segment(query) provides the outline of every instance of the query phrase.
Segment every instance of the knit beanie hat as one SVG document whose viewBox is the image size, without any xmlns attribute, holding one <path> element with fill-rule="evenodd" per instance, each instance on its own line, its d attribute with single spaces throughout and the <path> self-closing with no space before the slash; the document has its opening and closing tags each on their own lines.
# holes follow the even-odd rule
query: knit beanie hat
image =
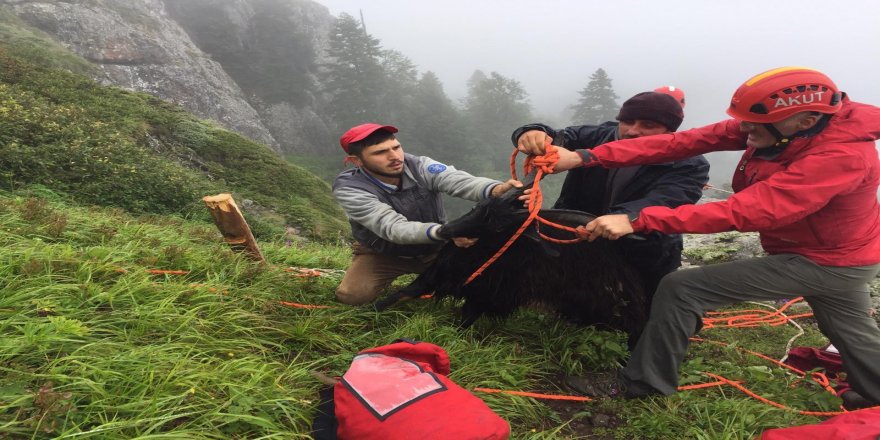
<svg viewBox="0 0 880 440">
<path fill-rule="evenodd" d="M 663 125 L 673 132 L 677 130 L 681 124 L 684 116 L 681 105 L 671 96 L 666 94 L 654 92 L 643 92 L 635 95 L 623 103 L 616 120 L 648 120 L 657 122 Z"/>
</svg>

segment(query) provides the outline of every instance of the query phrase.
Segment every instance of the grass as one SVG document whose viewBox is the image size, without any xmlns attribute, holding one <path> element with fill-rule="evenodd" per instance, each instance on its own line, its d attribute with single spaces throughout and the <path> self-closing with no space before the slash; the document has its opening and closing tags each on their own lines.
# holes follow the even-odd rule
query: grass
<svg viewBox="0 0 880 440">
<path fill-rule="evenodd" d="M 120 207 L 132 212 L 205 216 L 198 198 L 205 195 L 231 191 L 239 201 L 250 200 L 255 233 L 263 239 L 293 226 L 310 238 L 333 242 L 350 234 L 350 228 L 341 210 L 333 199 L 328 184 L 306 170 L 283 159 L 267 147 L 188 114 L 179 107 L 149 95 L 100 85 L 90 78 L 97 75 L 88 62 L 65 50 L 41 32 L 26 25 L 4 8 L 0 6 L 0 146 L 0 188 L 8 190 L 35 184 L 66 194 L 81 203 Z"/>
<path fill-rule="evenodd" d="M 229 251 L 212 225 L 196 219 L 156 215 L 133 215 L 114 208 L 80 206 L 53 192 L 40 188 L 0 193 L 0 434 L 0 438 L 307 438 L 320 384 L 309 374 L 312 370 L 341 376 L 356 352 L 404 337 L 436 343 L 447 350 L 452 360 L 452 379 L 467 389 L 482 387 L 566 394 L 557 386 L 559 375 L 606 369 L 622 360 L 625 335 L 571 326 L 538 311 L 524 310 L 503 324 L 484 320 L 464 332 L 455 326 L 456 304 L 414 301 L 384 313 L 340 305 L 331 300 L 338 276 L 303 278 L 278 269 L 290 266 L 344 270 L 349 258 L 347 248 L 327 243 L 270 241 L 261 244 L 270 265 L 257 265 Z M 513 439 L 591 438 L 616 439 L 748 439 L 768 428 L 816 422 L 820 419 L 766 406 L 731 388 L 714 388 L 643 400 L 561 404 L 524 397 L 476 393 L 512 426 Z M 840 400 L 801 383 L 768 363 L 737 350 L 709 344 L 693 344 L 681 373 L 684 382 L 705 382 L 704 370 L 745 382 L 755 391 L 794 408 L 831 409 Z M 700 336 L 779 357 L 795 330 L 789 326 L 737 330 L 711 329 Z M 807 322 L 807 333 L 797 344 L 821 345 L 825 339 Z M 281 306 L 278 300 L 334 306 L 329 309 L 299 309 Z M 145 269 L 188 269 L 188 275 L 150 275 Z M 592 423 L 599 414 L 612 420 L 607 426 Z"/>
</svg>

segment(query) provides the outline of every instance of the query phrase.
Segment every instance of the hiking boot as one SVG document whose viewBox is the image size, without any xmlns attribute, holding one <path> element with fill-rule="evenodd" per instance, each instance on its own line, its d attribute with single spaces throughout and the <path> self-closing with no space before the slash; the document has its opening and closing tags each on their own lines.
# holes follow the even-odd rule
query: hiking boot
<svg viewBox="0 0 880 440">
<path fill-rule="evenodd" d="M 880 405 L 880 404 L 872 402 L 865 398 L 854 390 L 848 390 L 843 392 L 840 396 L 843 401 L 843 405 L 845 409 L 851 411 L 859 409 L 868 408 Z"/>
<path fill-rule="evenodd" d="M 615 398 L 619 397 L 628 398 L 639 398 L 659 393 L 649 386 L 638 382 L 632 382 L 623 377 L 620 370 L 601 372 L 593 373 L 587 376 L 565 376 L 564 381 L 566 387 L 573 391 L 586 396 L 597 398 L 607 397 L 608 398 Z"/>
<path fill-rule="evenodd" d="M 603 397 L 615 398 L 616 397 L 622 397 L 626 391 L 626 383 L 620 375 L 618 370 L 609 372 L 599 372 L 586 376 L 565 376 L 564 381 L 565 385 L 571 390 L 583 395 L 596 398 Z"/>
</svg>

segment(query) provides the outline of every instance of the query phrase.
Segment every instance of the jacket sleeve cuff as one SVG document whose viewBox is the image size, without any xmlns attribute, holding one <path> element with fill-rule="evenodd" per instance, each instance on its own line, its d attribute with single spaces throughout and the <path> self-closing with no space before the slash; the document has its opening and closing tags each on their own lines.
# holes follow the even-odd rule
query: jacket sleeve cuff
<svg viewBox="0 0 880 440">
<path fill-rule="evenodd" d="M 446 241 L 446 240 L 438 236 L 437 233 L 441 225 L 439 224 L 435 224 L 430 226 L 429 226 L 427 230 L 426 229 L 426 234 L 430 240 L 437 242 L 441 242 Z"/>
<path fill-rule="evenodd" d="M 641 216 L 636 216 L 634 219 L 630 218 L 632 228 L 634 233 L 646 232 L 647 228 Z"/>
<path fill-rule="evenodd" d="M 611 209 L 608 214 L 626 215 L 630 222 L 634 222 L 638 219 L 640 215 L 640 211 L 636 212 L 630 212 L 629 210 L 621 208 L 616 209 Z"/>
<path fill-rule="evenodd" d="M 581 158 L 582 163 L 581 166 L 584 167 L 591 167 L 600 165 L 597 158 L 591 150 L 584 149 L 574 150 Z"/>
<path fill-rule="evenodd" d="M 486 186 L 483 192 L 483 198 L 484 200 L 490 198 L 493 190 L 497 186 L 501 184 L 500 182 L 493 182 L 495 183 L 491 183 Z"/>
</svg>

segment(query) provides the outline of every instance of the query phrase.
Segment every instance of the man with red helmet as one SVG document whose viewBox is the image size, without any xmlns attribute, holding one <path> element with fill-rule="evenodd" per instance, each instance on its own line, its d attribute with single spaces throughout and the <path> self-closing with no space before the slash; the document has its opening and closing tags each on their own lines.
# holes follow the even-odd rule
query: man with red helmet
<svg viewBox="0 0 880 440">
<path fill-rule="evenodd" d="M 675 160 L 712 151 L 745 150 L 731 184 L 736 194 L 724 201 L 673 208 L 647 206 L 635 220 L 619 215 L 602 216 L 585 226 L 594 236 L 613 240 L 634 232 L 658 231 L 668 233 L 714 233 L 732 230 L 759 232 L 767 256 L 674 272 L 664 278 L 658 286 L 649 321 L 626 367 L 616 377 L 580 377 L 581 390 L 589 394 L 640 396 L 654 393 L 673 394 L 678 382 L 678 370 L 688 346 L 688 338 L 700 329 L 703 312 L 741 301 L 804 297 L 813 310 L 821 330 L 840 352 L 852 391 L 842 396 L 847 407 L 880 405 L 880 330 L 870 312 L 871 304 L 868 284 L 880 270 L 880 206 L 876 197 L 880 180 L 880 162 L 874 141 L 880 138 L 880 108 L 850 101 L 825 74 L 803 67 L 783 67 L 758 74 L 744 83 L 734 94 L 727 111 L 734 119 L 683 132 L 609 143 L 590 150 L 560 151 L 559 171 L 580 167 L 600 166 L 610 168 Z M 521 145 L 522 152 L 542 153 L 543 145 Z"/>
</svg>

